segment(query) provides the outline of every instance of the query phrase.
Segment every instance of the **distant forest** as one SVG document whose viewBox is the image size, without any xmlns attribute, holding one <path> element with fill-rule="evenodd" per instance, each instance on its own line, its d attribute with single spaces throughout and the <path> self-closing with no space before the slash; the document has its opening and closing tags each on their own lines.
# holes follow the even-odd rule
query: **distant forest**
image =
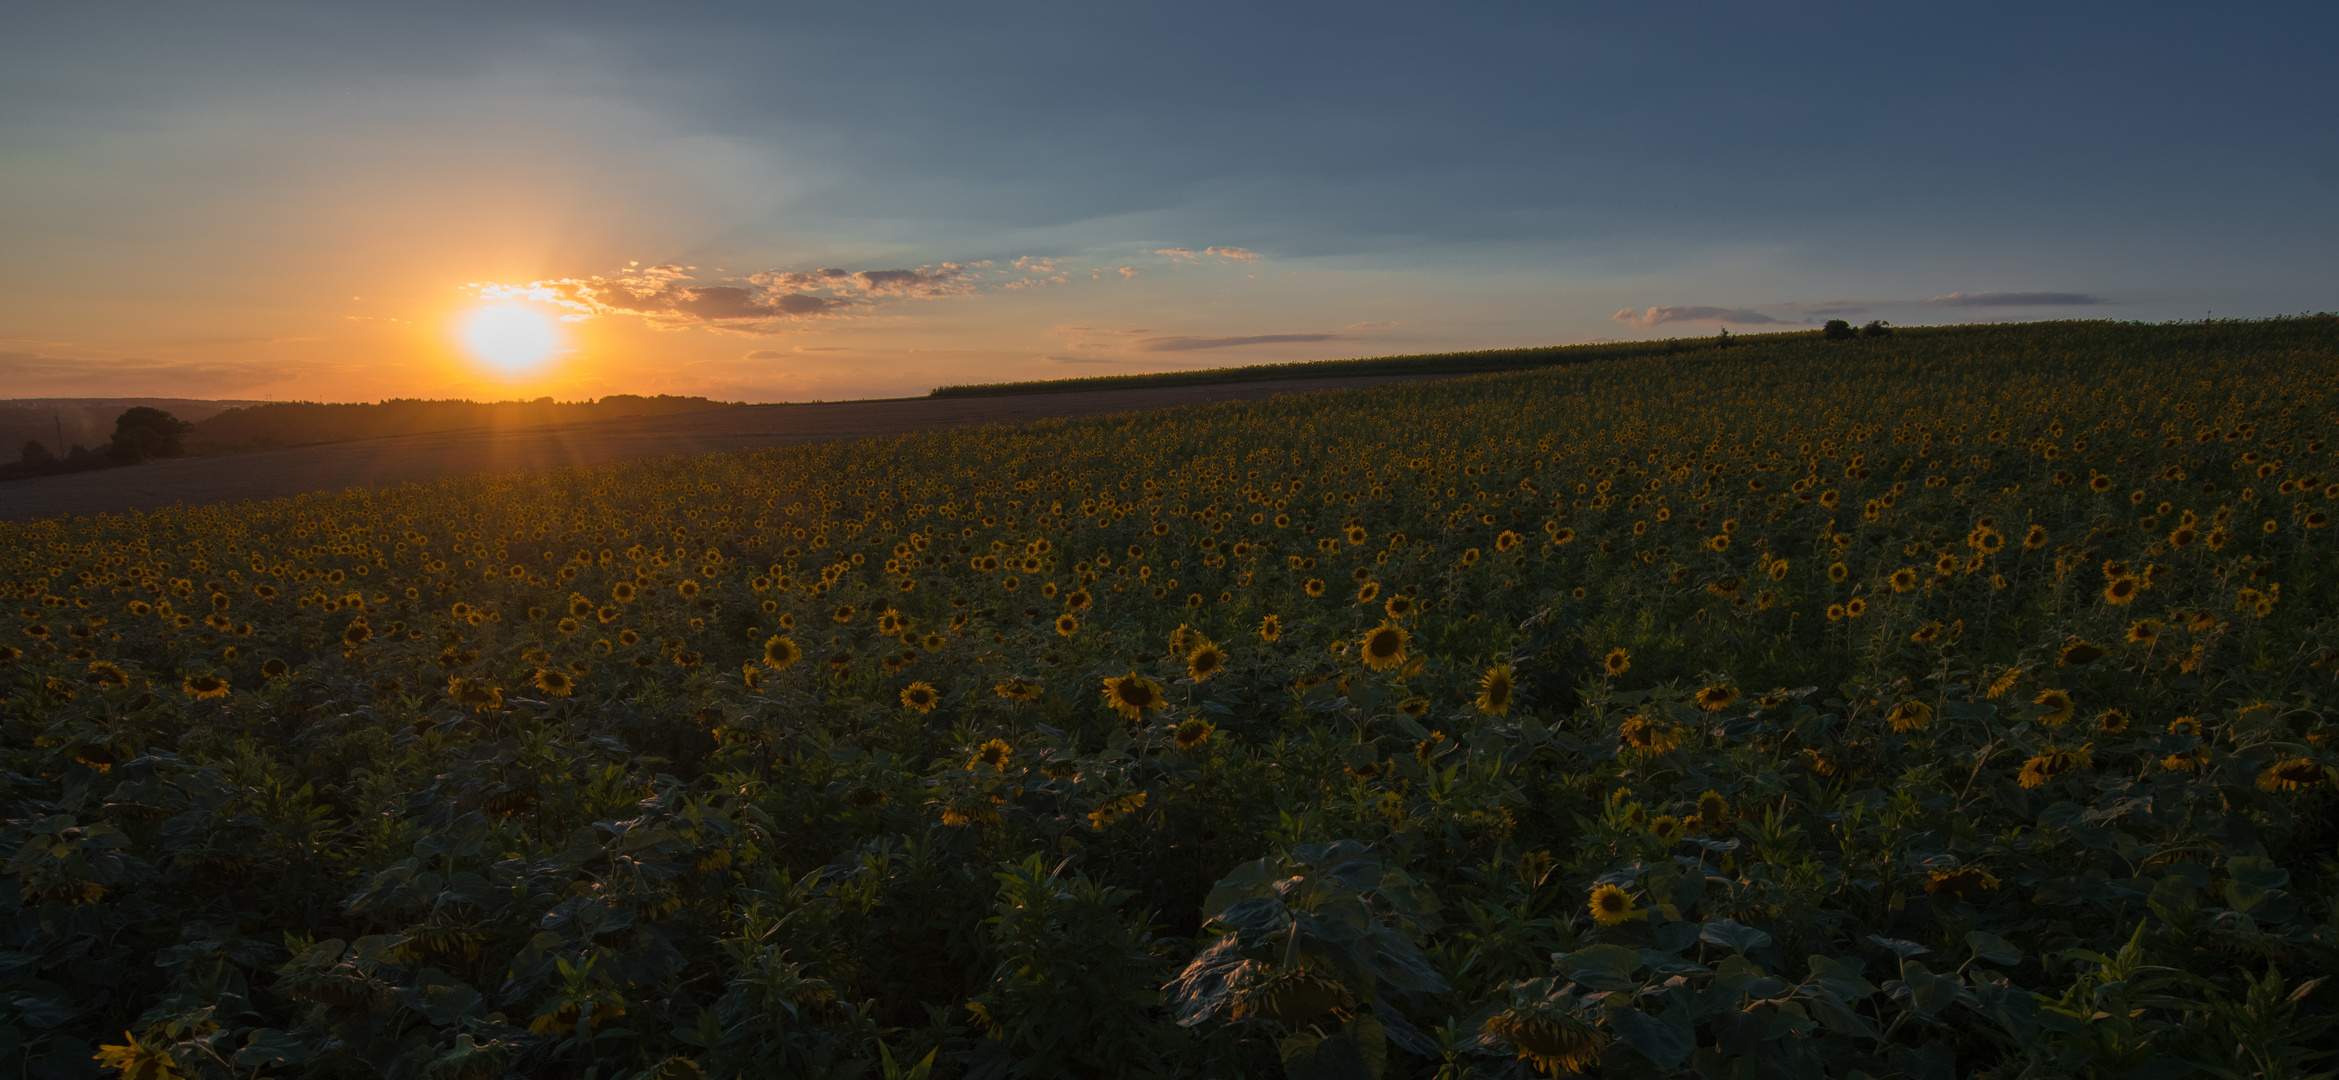
<svg viewBox="0 0 2339 1080">
<path fill-rule="evenodd" d="M 371 404 L 298 402 L 264 403 L 229 409 L 197 422 L 188 440 L 188 451 L 201 456 L 416 433 L 486 427 L 524 427 L 631 416 L 685 412 L 722 407 L 729 403 L 698 397 L 660 395 L 653 397 L 619 394 L 593 401 L 557 402 L 548 397 L 527 401 L 476 402 L 464 400 L 393 399 Z"/>
</svg>

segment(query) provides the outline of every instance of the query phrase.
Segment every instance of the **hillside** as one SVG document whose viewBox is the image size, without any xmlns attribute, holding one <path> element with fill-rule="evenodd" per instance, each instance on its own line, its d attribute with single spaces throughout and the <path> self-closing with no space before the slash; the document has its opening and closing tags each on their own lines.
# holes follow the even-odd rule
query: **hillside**
<svg viewBox="0 0 2339 1080">
<path fill-rule="evenodd" d="M 274 402 L 242 405 L 199 419 L 189 439 L 189 451 L 202 456 L 437 431 L 538 426 L 634 416 L 661 415 L 722 407 L 728 404 L 699 397 L 611 395 L 595 401 L 557 402 L 548 397 L 527 401 L 476 402 L 465 400 L 390 399 L 375 403 Z"/>
</svg>

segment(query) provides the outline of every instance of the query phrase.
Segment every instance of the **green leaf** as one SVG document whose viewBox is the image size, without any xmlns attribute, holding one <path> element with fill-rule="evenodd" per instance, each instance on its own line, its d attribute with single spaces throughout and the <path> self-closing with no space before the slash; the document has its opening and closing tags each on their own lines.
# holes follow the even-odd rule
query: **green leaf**
<svg viewBox="0 0 2339 1080">
<path fill-rule="evenodd" d="M 2024 955 L 2020 949 L 1994 935 L 1979 930 L 1967 932 L 1964 939 L 1972 950 L 1974 957 L 2003 966 L 2012 966 L 2020 963 Z"/>
<path fill-rule="evenodd" d="M 1289 1080 L 1378 1080 L 1378 1076 L 1357 1041 L 1346 1034 L 1325 1036 L 1310 1032 L 1300 1032 L 1286 1037 L 1278 1047 L 1279 1056 Z"/>
<path fill-rule="evenodd" d="M 1877 988 L 1864 979 L 1863 966 L 1857 959 L 1838 960 L 1815 954 L 1808 958 L 1812 977 L 1820 982 L 1826 990 L 1846 1002 L 1856 1002 L 1878 992 Z"/>
<path fill-rule="evenodd" d="M 1690 1034 L 1661 1019 L 1630 1009 L 1611 1011 L 1607 1017 L 1610 1024 L 1629 1045 L 1659 1069 L 1672 1069 L 1684 1062 L 1696 1046 Z"/>
<path fill-rule="evenodd" d="M 1618 989 L 1639 984 L 1631 976 L 1641 965 L 1641 955 L 1633 949 L 1611 944 L 1602 944 L 1558 957 L 1558 964 L 1570 979 L 1596 989 Z"/>
<path fill-rule="evenodd" d="M 2232 856 L 2226 860 L 2226 870 L 2231 879 L 2261 890 L 2269 890 L 2282 887 L 2290 882 L 2291 874 L 2289 870 L 2275 863 L 2272 859 L 2254 856 Z"/>
</svg>

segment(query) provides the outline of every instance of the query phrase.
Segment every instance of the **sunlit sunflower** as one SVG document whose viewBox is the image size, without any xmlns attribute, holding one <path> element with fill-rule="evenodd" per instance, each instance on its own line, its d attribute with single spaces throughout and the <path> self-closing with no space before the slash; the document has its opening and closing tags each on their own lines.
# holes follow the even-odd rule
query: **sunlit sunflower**
<svg viewBox="0 0 2339 1080">
<path fill-rule="evenodd" d="M 1696 693 L 1694 700 L 1699 708 L 1706 711 L 1717 711 L 1727 708 L 1739 698 L 1740 691 L 1735 687 L 1723 683 L 1703 688 Z"/>
<path fill-rule="evenodd" d="M 1262 618 L 1258 630 L 1259 635 L 1264 642 L 1275 642 L 1281 637 L 1282 627 L 1279 616 L 1271 613 Z"/>
<path fill-rule="evenodd" d="M 1172 736 L 1173 745 L 1180 750 L 1188 750 L 1207 742 L 1215 730 L 1215 726 L 1199 718 L 1192 718 L 1179 723 Z"/>
<path fill-rule="evenodd" d="M 1304 582 L 1303 589 L 1308 596 L 1312 598 L 1324 595 L 1326 586 L 1321 580 L 1311 578 Z"/>
<path fill-rule="evenodd" d="M 1868 605 L 1864 598 L 1855 597 L 1847 602 L 1843 607 L 1845 616 L 1849 618 L 1858 618 L 1865 615 Z"/>
<path fill-rule="evenodd" d="M 1360 586 L 1356 597 L 1359 603 L 1369 604 L 1378 598 L 1380 591 L 1380 582 L 1368 580 Z"/>
<path fill-rule="evenodd" d="M 2033 699 L 2033 704 L 2039 706 L 2042 710 L 2036 719 L 2048 726 L 2059 726 L 2069 721 L 2074 713 L 2075 703 L 2066 691 L 2059 689 L 2049 689 L 2042 692 Z"/>
<path fill-rule="evenodd" d="M 2063 748 L 2050 745 L 2038 755 L 2026 760 L 2018 776 L 2020 787 L 2035 788 L 2043 785 L 2056 776 L 2073 771 L 2090 767 L 2092 763 L 2092 742 L 2075 749 Z"/>
<path fill-rule="evenodd" d="M 635 586 L 629 582 L 619 582 L 613 586 L 612 597 L 616 602 L 621 604 L 631 602 L 637 595 Z"/>
<path fill-rule="evenodd" d="M 1067 612 L 1057 616 L 1053 623 L 1055 633 L 1067 638 L 1076 636 L 1081 625 L 1077 617 Z"/>
<path fill-rule="evenodd" d="M 2162 625 L 2157 620 L 2145 619 L 2132 623 L 2125 636 L 2130 643 L 2143 644 L 2149 646 L 2157 642 L 2162 632 Z"/>
<path fill-rule="evenodd" d="M 2327 779 L 2326 769 L 2308 758 L 2296 758 L 2279 762 L 2263 770 L 2256 779 L 2257 786 L 2268 792 L 2285 792 L 2302 790 L 2323 782 Z"/>
<path fill-rule="evenodd" d="M 969 768 L 987 767 L 994 770 L 1004 771 L 1012 759 L 1012 748 L 1009 743 L 1001 739 L 994 738 L 982 744 L 969 760 Z"/>
<path fill-rule="evenodd" d="M 1130 719 L 1138 719 L 1146 712 L 1161 709 L 1166 703 L 1161 685 L 1149 678 L 1133 672 L 1125 676 L 1111 677 L 1104 680 L 1104 688 L 1107 704 Z"/>
<path fill-rule="evenodd" d="M 1359 657 L 1365 665 L 1375 671 L 1384 671 L 1401 665 L 1406 660 L 1406 650 L 1411 635 L 1392 621 L 1384 621 L 1359 641 Z"/>
<path fill-rule="evenodd" d="M 1223 649 L 1204 638 L 1185 656 L 1189 678 L 1198 683 L 1205 680 L 1223 669 L 1227 661 L 1227 656 Z"/>
<path fill-rule="evenodd" d="M 1493 715 L 1506 715 L 1511 704 L 1514 687 L 1513 670 L 1510 664 L 1500 664 L 1486 671 L 1479 682 L 1480 691 L 1474 703 L 1480 711 Z"/>
<path fill-rule="evenodd" d="M 1591 892 L 1586 905 L 1597 924 L 1603 927 L 1614 927 L 1643 916 L 1632 897 L 1623 888 L 1613 885 L 1600 885 Z"/>
<path fill-rule="evenodd" d="M 182 685 L 183 691 L 191 697 L 200 700 L 227 696 L 231 688 L 227 681 L 213 675 L 204 674 L 190 676 L 184 679 Z"/>
<path fill-rule="evenodd" d="M 1912 590 L 1919 584 L 1919 575 L 1914 569 L 1905 567 L 1893 572 L 1890 578 L 1890 585 L 1896 593 L 1904 593 Z"/>
<path fill-rule="evenodd" d="M 939 694 L 935 687 L 922 681 L 917 681 L 910 684 L 900 692 L 899 699 L 902 705 L 920 714 L 931 713 L 939 703 Z"/>
<path fill-rule="evenodd" d="M 537 671 L 532 679 L 533 685 L 548 695 L 556 697 L 569 696 L 575 689 L 574 680 L 567 674 L 557 669 L 545 668 Z"/>
<path fill-rule="evenodd" d="M 2137 578 L 2124 576 L 2112 580 L 2103 592 L 2104 601 L 2108 604 L 2117 605 L 2125 605 L 2133 600 L 2141 589 L 2141 582 Z"/>
<path fill-rule="evenodd" d="M 1918 701 L 1904 701 L 1894 706 L 1886 718 L 1893 731 L 1900 733 L 1923 730 L 1929 727 L 1933 712 L 1930 706 Z"/>
</svg>

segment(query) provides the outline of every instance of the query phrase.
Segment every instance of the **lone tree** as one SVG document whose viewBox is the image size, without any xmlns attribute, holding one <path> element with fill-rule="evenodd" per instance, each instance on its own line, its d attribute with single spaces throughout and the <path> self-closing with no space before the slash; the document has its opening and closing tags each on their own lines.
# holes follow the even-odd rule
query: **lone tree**
<svg viewBox="0 0 2339 1080">
<path fill-rule="evenodd" d="M 1884 338 L 1891 337 L 1893 332 L 1890 324 L 1882 320 L 1874 320 L 1862 327 L 1860 333 L 1862 338 Z"/>
<path fill-rule="evenodd" d="M 1846 320 L 1836 319 L 1826 321 L 1823 327 L 1823 337 L 1828 340 L 1846 340 L 1855 337 L 1856 332 Z"/>
<path fill-rule="evenodd" d="M 107 449 L 107 454 L 119 463 L 134 463 L 152 459 L 182 456 L 184 439 L 193 426 L 160 409 L 141 406 L 128 409 L 118 419 L 111 443 Z"/>
</svg>

